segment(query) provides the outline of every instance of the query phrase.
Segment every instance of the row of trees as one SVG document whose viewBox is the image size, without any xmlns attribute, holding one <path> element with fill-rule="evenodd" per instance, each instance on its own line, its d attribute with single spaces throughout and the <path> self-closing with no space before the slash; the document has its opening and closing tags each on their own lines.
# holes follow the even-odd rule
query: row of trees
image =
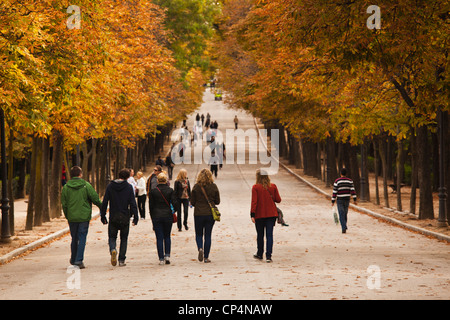
<svg viewBox="0 0 450 320">
<path fill-rule="evenodd" d="M 450 136 L 448 126 L 437 126 L 441 116 L 444 124 L 449 121 L 449 10 L 447 1 L 441 0 L 416 1 L 408 0 L 383 1 L 380 5 L 381 29 L 371 29 L 367 27 L 369 1 L 259 0 L 229 0 L 224 3 L 215 50 L 220 70 L 220 81 L 228 92 L 227 101 L 236 108 L 247 110 L 259 117 L 270 127 L 285 130 L 281 144 L 293 163 L 301 158 L 298 153 L 303 149 L 303 165 L 306 173 L 320 176 L 320 151 L 326 154 L 329 180 L 337 176 L 338 164 L 349 167 L 353 179 L 359 182 L 360 177 L 367 179 L 367 167 L 360 168 L 357 156 L 374 157 L 377 171 L 383 175 L 385 205 L 389 206 L 387 194 L 387 179 L 394 164 L 394 184 L 399 186 L 405 182 L 405 163 L 411 165 L 412 199 L 410 211 L 415 212 L 415 196 L 417 186 L 420 191 L 419 219 L 434 218 L 432 187 L 440 172 L 439 166 L 433 165 L 439 157 L 437 130 L 445 130 L 442 136 Z M 445 140 L 446 160 L 444 168 L 449 168 L 450 140 Z M 450 187 L 450 170 L 446 170 L 446 185 Z M 398 200 L 397 207 L 402 211 L 402 205 Z M 397 188 L 399 200 L 401 189 Z"/>
<path fill-rule="evenodd" d="M 141 169 L 160 150 L 162 138 L 173 125 L 197 108 L 202 98 L 202 86 L 210 70 L 207 46 L 213 33 L 213 19 L 221 7 L 213 0 L 124 0 L 79 0 L 69 1 L 31 0 L 5 0 L 0 3 L 0 106 L 5 112 L 7 125 L 9 185 L 10 204 L 13 205 L 13 178 L 18 175 L 18 195 L 24 196 L 25 175 L 30 174 L 27 230 L 61 215 L 60 198 L 62 167 L 64 163 L 67 175 L 71 165 L 78 162 L 84 168 L 84 175 L 101 193 L 112 168 L 128 165 Z M 10 213 L 11 230 L 14 234 L 14 215 L 12 206 Z M 109 159 L 113 159 L 114 166 L 106 167 Z"/>
</svg>

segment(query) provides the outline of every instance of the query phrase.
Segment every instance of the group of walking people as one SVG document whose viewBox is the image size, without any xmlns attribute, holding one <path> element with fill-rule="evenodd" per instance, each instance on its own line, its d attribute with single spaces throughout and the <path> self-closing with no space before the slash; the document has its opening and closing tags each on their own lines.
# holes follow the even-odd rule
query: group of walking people
<svg viewBox="0 0 450 320">
<path fill-rule="evenodd" d="M 212 231 L 216 221 L 213 216 L 211 208 L 220 204 L 220 193 L 210 170 L 206 168 L 201 170 L 192 189 L 185 169 L 180 170 L 174 184 L 174 190 L 170 187 L 166 173 L 162 171 L 160 166 L 155 166 L 154 171 L 148 179 L 143 192 L 141 172 L 138 171 L 136 185 L 129 183 L 131 174 L 129 169 L 122 169 L 118 175 L 118 179 L 112 181 L 108 184 L 102 201 L 90 183 L 82 179 L 82 169 L 75 165 L 70 171 L 72 179 L 63 187 L 62 196 L 62 205 L 64 214 L 68 221 L 72 239 L 70 264 L 84 268 L 84 254 L 87 236 L 92 213 L 92 203 L 100 208 L 100 219 L 103 224 L 108 225 L 108 244 L 112 265 L 125 266 L 128 239 L 130 224 L 135 226 L 139 223 L 138 207 L 136 199 L 147 193 L 149 201 L 149 210 L 156 238 L 156 245 L 160 264 L 170 264 L 172 226 L 176 220 L 179 232 L 182 224 L 188 230 L 188 209 L 190 205 L 194 207 L 194 214 L 195 240 L 198 252 L 198 260 L 207 263 L 212 262 L 209 258 L 212 240 Z M 256 174 L 256 183 L 252 188 L 250 220 L 255 224 L 257 233 L 257 251 L 253 257 L 263 260 L 264 246 L 264 237 L 266 237 L 266 261 L 271 262 L 273 242 L 273 230 L 278 214 L 275 203 L 279 203 L 281 199 L 275 184 L 270 183 L 270 177 L 258 170 Z M 117 236 L 120 236 L 120 245 L 117 251 Z M 140 217 L 145 218 L 145 214 Z"/>
<path fill-rule="evenodd" d="M 92 214 L 92 203 L 100 208 L 101 223 L 108 224 L 108 242 L 112 265 L 125 266 L 130 220 L 133 226 L 137 225 L 139 220 L 136 198 L 148 194 L 150 216 L 153 224 L 159 261 L 161 265 L 170 264 L 171 244 L 171 232 L 173 224 L 177 222 L 178 230 L 181 231 L 181 223 L 188 230 L 188 209 L 191 204 L 194 208 L 195 239 L 198 252 L 198 261 L 211 262 L 209 258 L 212 240 L 212 231 L 216 220 L 211 209 L 220 204 L 220 193 L 210 170 L 206 168 L 201 170 L 192 189 L 185 169 L 180 170 L 174 184 L 174 189 L 171 188 L 166 174 L 158 164 L 144 186 L 143 176 L 138 171 L 136 184 L 129 183 L 131 174 L 130 169 L 123 169 L 119 172 L 118 179 L 111 181 L 107 187 L 102 202 L 90 183 L 82 179 L 82 169 L 76 165 L 70 169 L 71 180 L 63 187 L 61 199 L 64 214 L 68 221 L 72 239 L 70 264 L 77 266 L 81 269 L 85 267 L 83 262 L 87 235 Z M 284 224 L 281 210 L 278 209 L 276 204 L 282 201 L 276 185 L 271 183 L 269 175 L 259 168 L 256 172 L 256 183 L 252 186 L 251 195 L 250 218 L 255 225 L 257 236 L 257 249 L 254 259 L 262 260 L 265 252 L 266 262 L 272 262 L 273 242 L 273 232 L 276 222 Z M 332 206 L 337 202 L 343 234 L 347 229 L 347 217 L 348 205 L 351 197 L 357 202 L 352 179 L 346 177 L 346 170 L 342 169 L 340 178 L 335 181 L 332 198 Z M 120 231 L 120 246 L 117 252 L 116 241 Z M 141 219 L 145 219 L 145 202 L 142 212 Z M 106 215 L 109 207 L 109 222 Z M 183 207 L 184 215 L 181 214 Z"/>
</svg>

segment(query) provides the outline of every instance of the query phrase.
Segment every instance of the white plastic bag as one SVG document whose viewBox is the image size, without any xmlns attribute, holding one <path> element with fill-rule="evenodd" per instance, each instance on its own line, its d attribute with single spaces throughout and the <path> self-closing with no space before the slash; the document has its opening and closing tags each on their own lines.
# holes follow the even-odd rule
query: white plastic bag
<svg viewBox="0 0 450 320">
<path fill-rule="evenodd" d="M 332 207 L 332 212 L 334 219 L 335 224 L 337 225 L 339 224 L 339 220 L 337 211 L 337 207 L 335 206 Z"/>
</svg>

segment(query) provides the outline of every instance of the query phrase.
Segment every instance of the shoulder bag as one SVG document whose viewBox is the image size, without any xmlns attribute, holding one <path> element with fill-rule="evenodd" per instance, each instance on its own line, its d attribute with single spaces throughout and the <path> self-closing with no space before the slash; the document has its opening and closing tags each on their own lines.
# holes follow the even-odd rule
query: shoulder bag
<svg viewBox="0 0 450 320">
<path fill-rule="evenodd" d="M 220 219 L 221 215 L 218 209 L 215 205 L 212 205 L 207 196 L 205 189 L 201 186 L 202 191 L 211 209 L 212 214 L 215 221 L 220 221 Z"/>
</svg>

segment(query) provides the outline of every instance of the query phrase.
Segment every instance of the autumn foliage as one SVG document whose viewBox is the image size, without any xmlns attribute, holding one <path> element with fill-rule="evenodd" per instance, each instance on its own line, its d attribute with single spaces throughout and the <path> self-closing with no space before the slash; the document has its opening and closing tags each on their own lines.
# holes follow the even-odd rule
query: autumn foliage
<svg viewBox="0 0 450 320">
<path fill-rule="evenodd" d="M 438 111 L 449 111 L 449 13 L 448 2 L 443 0 L 421 1 L 380 1 L 381 29 L 368 29 L 367 22 L 371 13 L 366 10 L 373 3 L 369 1 L 261 0 L 229 0 L 224 3 L 219 29 L 220 40 L 216 46 L 216 58 L 220 66 L 220 79 L 228 93 L 226 101 L 236 108 L 248 110 L 265 121 L 275 123 L 287 131 L 289 137 L 302 142 L 304 152 L 310 146 L 337 144 L 345 146 L 344 153 L 355 152 L 353 146 L 364 145 L 375 159 L 380 156 L 387 173 L 396 160 L 391 156 L 391 163 L 386 163 L 386 143 L 389 142 L 396 151 L 402 180 L 404 160 L 403 154 L 407 153 L 414 166 L 412 176 L 420 187 L 420 217 L 433 218 L 432 193 L 432 173 L 436 180 L 439 172 L 436 167 L 431 171 L 429 145 L 437 129 Z M 357 164 L 352 176 L 359 181 L 360 172 Z M 336 162 L 334 152 L 327 156 Z M 381 155 L 375 149 L 380 149 Z"/>
<path fill-rule="evenodd" d="M 46 0 L 5 0 L 0 3 L 0 105 L 6 113 L 10 146 L 10 168 L 17 159 L 27 159 L 31 165 L 32 192 L 38 201 L 48 202 L 48 185 L 43 186 L 47 191 L 35 190 L 41 179 L 51 176 L 49 184 L 56 184 L 50 193 L 50 200 L 60 187 L 62 163 L 70 166 L 75 150 L 80 149 L 86 178 L 93 182 L 106 175 L 105 170 L 94 172 L 105 165 L 106 141 L 110 141 L 117 163 L 125 165 L 127 154 L 134 150 L 144 159 L 143 153 L 147 152 L 147 162 L 152 155 L 159 132 L 180 120 L 197 108 L 202 98 L 202 86 L 209 70 L 205 44 L 212 35 L 212 24 L 201 35 L 189 36 L 179 26 L 183 23 L 190 24 L 189 16 L 200 26 L 211 20 L 218 7 L 214 1 L 190 0 L 191 7 L 184 8 L 184 21 L 177 21 L 177 7 L 162 1 L 136 0 L 121 1 L 107 0 L 76 0 L 69 2 Z M 28 227 L 41 223 L 41 217 L 31 219 L 37 210 L 29 207 L 30 217 Z M 180 52 L 177 47 L 193 49 L 188 52 Z M 58 195 L 50 207 L 58 207 Z M 44 221 L 50 217 L 44 210 Z M 51 160 L 53 172 L 48 172 Z M 80 17 L 73 8 L 79 8 Z M 146 165 L 142 159 L 138 166 Z"/>
</svg>

